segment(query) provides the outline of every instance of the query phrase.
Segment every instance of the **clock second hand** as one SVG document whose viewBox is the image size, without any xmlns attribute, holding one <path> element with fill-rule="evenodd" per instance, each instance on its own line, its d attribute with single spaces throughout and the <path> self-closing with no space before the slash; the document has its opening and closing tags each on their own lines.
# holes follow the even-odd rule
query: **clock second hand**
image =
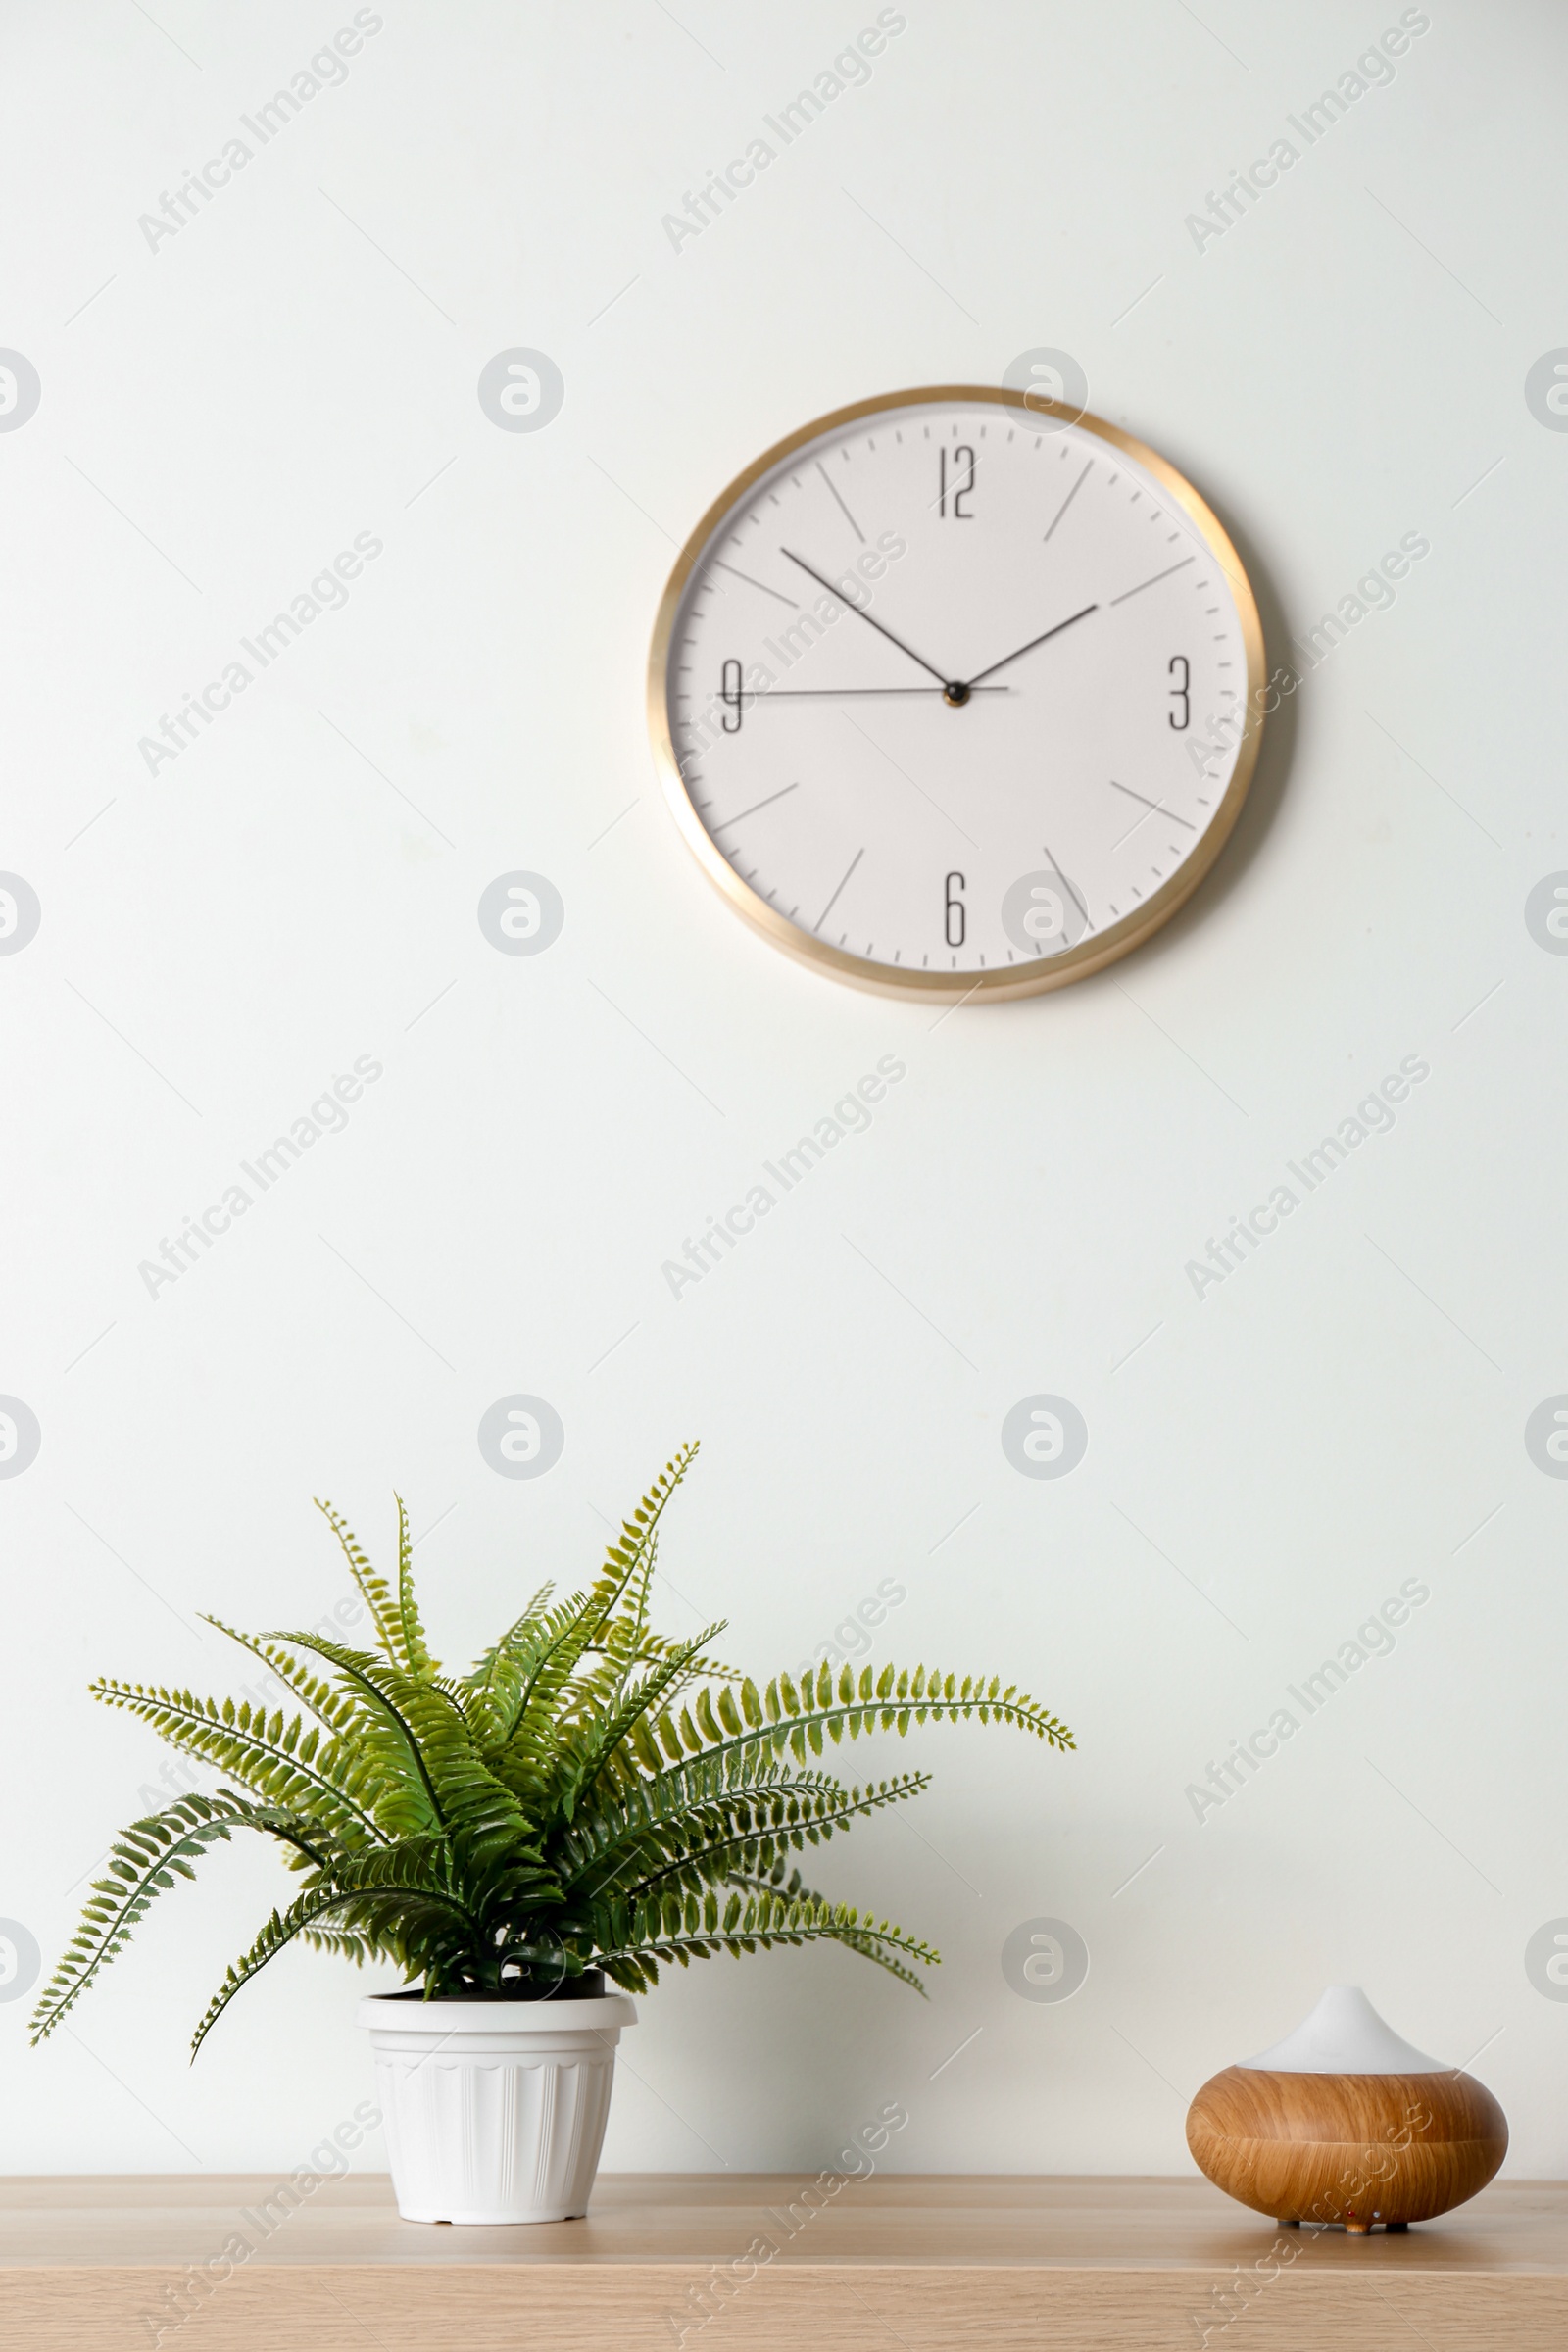
<svg viewBox="0 0 1568 2352">
<path fill-rule="evenodd" d="M 828 594 L 846 605 L 935 678 L 945 695 L 956 683 L 947 674 L 927 662 L 861 607 L 855 603 L 802 559 L 781 546 L 780 553 L 819 584 Z"/>
</svg>

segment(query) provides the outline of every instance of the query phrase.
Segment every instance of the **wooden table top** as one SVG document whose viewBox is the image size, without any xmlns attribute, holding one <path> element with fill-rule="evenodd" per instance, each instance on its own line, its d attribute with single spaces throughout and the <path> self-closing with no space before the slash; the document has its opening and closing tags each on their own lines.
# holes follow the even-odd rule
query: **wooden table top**
<svg viewBox="0 0 1568 2352">
<path fill-rule="evenodd" d="M 400 2222 L 384 2176 L 296 2181 L 297 2203 L 275 2175 L 0 2180 L 0 2341 L 12 2352 L 1563 2352 L 1568 2345 L 1568 2183 L 1495 2182 L 1457 2212 L 1393 2236 L 1278 2229 L 1200 2180 L 876 2175 L 808 2200 L 816 2175 L 602 2176 L 585 2221 L 528 2227 L 433 2227 Z"/>
<path fill-rule="evenodd" d="M 204 2262 L 235 2230 L 255 2240 L 256 2265 L 635 2266 L 731 2263 L 761 2233 L 775 2241 L 777 2267 L 1049 2268 L 1105 2271 L 1202 2271 L 1257 2261 L 1278 2231 L 1199 2178 L 879 2175 L 847 2183 L 815 2212 L 802 2199 L 812 2174 L 604 2175 L 599 2180 L 583 2222 L 509 2227 L 441 2227 L 401 2222 L 385 2175 L 323 2180 L 291 2210 L 279 2198 L 276 2175 L 0 2179 L 0 2269 L 182 2266 Z M 1301 2259 L 1313 2269 L 1349 2273 L 1568 2274 L 1568 2184 L 1498 2181 L 1452 2214 L 1396 2236 L 1354 2241 L 1339 2230 L 1302 2231 Z"/>
</svg>

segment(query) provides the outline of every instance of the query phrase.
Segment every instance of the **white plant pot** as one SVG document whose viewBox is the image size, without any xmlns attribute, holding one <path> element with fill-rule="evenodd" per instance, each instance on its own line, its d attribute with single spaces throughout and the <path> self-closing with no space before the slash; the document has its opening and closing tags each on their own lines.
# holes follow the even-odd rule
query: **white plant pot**
<svg viewBox="0 0 1568 2352">
<path fill-rule="evenodd" d="M 369 2029 L 398 2210 L 404 2219 L 422 2223 L 506 2224 L 560 2221 L 583 2216 L 598 2165 L 612 2088 L 615 2050 L 622 2028 L 636 2024 L 636 2008 L 628 1996 L 535 2002 L 365 1997 L 359 2021 Z"/>
</svg>

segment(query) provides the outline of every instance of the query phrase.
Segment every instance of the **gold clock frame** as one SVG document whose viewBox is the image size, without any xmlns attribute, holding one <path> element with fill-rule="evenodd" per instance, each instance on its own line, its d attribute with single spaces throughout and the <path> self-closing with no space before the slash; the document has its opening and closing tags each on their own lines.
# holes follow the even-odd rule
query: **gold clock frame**
<svg viewBox="0 0 1568 2352">
<path fill-rule="evenodd" d="M 1051 991 L 1077 981 L 1131 953 L 1167 922 L 1202 883 L 1236 824 L 1255 767 L 1263 725 L 1264 645 L 1255 599 L 1236 548 L 1211 508 L 1178 470 L 1144 443 L 1104 420 L 1054 402 L 1034 399 L 1025 413 L 1018 392 L 997 386 L 944 385 L 900 391 L 852 404 L 824 415 L 773 445 L 731 481 L 702 515 L 679 553 L 658 607 L 648 660 L 648 716 L 656 763 L 678 827 L 710 883 L 753 929 L 800 962 L 874 993 L 938 1002 L 1004 1001 Z M 1239 613 L 1247 659 L 1246 715 L 1237 760 L 1225 794 L 1200 841 L 1179 869 L 1137 910 L 1056 957 L 976 972 L 900 971 L 815 940 L 771 907 L 736 873 L 707 831 L 688 794 L 673 747 L 667 700 L 667 659 L 676 611 L 704 548 L 750 490 L 796 452 L 840 427 L 892 412 L 933 403 L 993 405 L 1018 414 L 1049 413 L 1111 445 L 1151 473 L 1192 524 L 1225 573 Z"/>
</svg>

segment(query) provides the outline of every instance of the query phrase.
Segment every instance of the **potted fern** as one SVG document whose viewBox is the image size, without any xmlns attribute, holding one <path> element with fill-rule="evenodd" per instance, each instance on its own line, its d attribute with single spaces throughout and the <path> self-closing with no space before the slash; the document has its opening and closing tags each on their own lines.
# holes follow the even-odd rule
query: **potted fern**
<svg viewBox="0 0 1568 2352">
<path fill-rule="evenodd" d="M 154 1900 L 239 1830 L 271 1838 L 302 1886 L 228 1971 L 195 2030 L 193 2055 L 243 1985 L 295 1938 L 352 1960 L 390 1959 L 406 1974 L 406 1990 L 365 1998 L 400 2211 L 407 2220 L 492 2223 L 570 2219 L 584 2213 L 603 2139 L 618 2035 L 663 1966 L 815 1941 L 837 1942 L 916 1988 L 938 1953 L 900 1928 L 808 1889 L 790 1857 L 928 1786 L 924 1772 L 849 1787 L 821 1765 L 825 1744 L 962 1716 L 1016 1725 L 1061 1749 L 1074 1744 L 1065 1727 L 1009 1685 L 926 1671 L 820 1669 L 760 1688 L 707 1651 L 721 1623 L 680 1642 L 651 1629 L 659 1521 L 697 1451 L 684 1446 L 631 1515 L 590 1591 L 557 1602 L 548 1584 L 467 1674 L 450 1679 L 430 1655 L 414 1592 L 409 1522 L 400 1499 L 397 1586 L 377 1574 L 338 1513 L 322 1504 L 370 1616 L 377 1648 L 360 1652 L 312 1632 L 256 1637 L 207 1619 L 260 1660 L 300 1704 L 299 1713 L 103 1679 L 93 1694 L 147 1721 L 172 1745 L 222 1775 L 222 1786 L 182 1797 L 125 1830 L 33 2017 L 33 2041 L 46 2037 L 123 1945 Z"/>
</svg>

